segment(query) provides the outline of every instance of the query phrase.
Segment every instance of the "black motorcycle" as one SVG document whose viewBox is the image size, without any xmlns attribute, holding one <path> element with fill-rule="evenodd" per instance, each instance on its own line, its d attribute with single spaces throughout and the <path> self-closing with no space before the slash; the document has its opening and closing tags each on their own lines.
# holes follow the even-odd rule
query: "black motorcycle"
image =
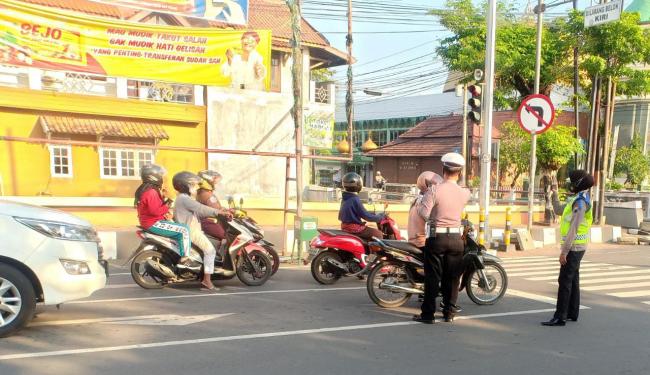
<svg viewBox="0 0 650 375">
<path fill-rule="evenodd" d="M 376 254 L 375 260 L 368 267 L 372 269 L 367 280 L 367 290 L 371 300 L 381 307 L 389 308 L 401 306 L 407 302 L 413 294 L 420 295 L 424 294 L 424 255 L 420 249 L 404 241 L 398 241 L 375 239 L 370 245 L 371 250 Z M 507 290 L 508 280 L 506 272 L 500 263 L 500 258 L 487 253 L 485 247 L 478 244 L 472 236 L 473 230 L 471 223 L 465 222 L 463 235 L 465 242 L 463 261 L 464 269 L 459 290 L 466 289 L 467 296 L 475 303 L 479 305 L 490 305 L 495 303 L 503 297 Z"/>
<path fill-rule="evenodd" d="M 200 249 L 193 245 L 187 260 L 181 262 L 177 244 L 170 239 L 140 229 L 137 234 L 143 240 L 127 262 L 131 261 L 131 274 L 135 282 L 144 289 L 158 289 L 168 285 L 200 280 L 203 275 L 203 255 Z M 272 274 L 272 260 L 268 257 L 264 248 L 255 242 L 253 236 L 247 228 L 236 220 L 232 220 L 226 224 L 226 235 L 227 239 L 226 250 L 224 254 L 217 253 L 215 260 L 215 269 L 221 270 L 212 275 L 212 279 L 232 279 L 235 275 L 245 284 L 251 286 L 258 286 L 264 284 Z M 208 236 L 208 240 L 219 250 L 220 243 L 218 239 Z"/>
</svg>

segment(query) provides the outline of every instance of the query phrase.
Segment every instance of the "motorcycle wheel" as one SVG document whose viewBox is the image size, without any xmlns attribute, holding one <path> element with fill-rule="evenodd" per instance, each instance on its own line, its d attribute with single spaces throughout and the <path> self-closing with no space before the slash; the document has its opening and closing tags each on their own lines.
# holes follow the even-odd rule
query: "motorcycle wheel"
<svg viewBox="0 0 650 375">
<path fill-rule="evenodd" d="M 237 258 L 237 264 L 236 273 L 241 282 L 249 286 L 259 286 L 264 284 L 272 274 L 272 261 L 264 252 L 257 250 L 253 250 L 248 254 L 248 258 L 242 255 Z M 255 271 L 255 269 L 250 262 L 254 263 L 260 271 Z"/>
<path fill-rule="evenodd" d="M 323 251 L 313 259 L 311 263 L 311 271 L 312 275 L 317 282 L 324 285 L 330 285 L 335 283 L 342 275 L 335 267 L 326 261 L 331 258 L 338 262 L 342 261 L 339 255 L 333 251 Z"/>
<path fill-rule="evenodd" d="M 484 271 L 490 285 L 486 285 L 479 275 L 478 270 L 476 270 L 470 275 L 466 290 L 468 296 L 476 305 L 490 305 L 494 304 L 502 298 L 506 292 L 508 284 L 508 278 L 505 270 L 500 264 L 493 262 L 485 262 L 484 267 L 485 265 Z"/>
<path fill-rule="evenodd" d="M 278 270 L 280 265 L 280 260 L 279 256 L 277 252 L 273 247 L 269 246 L 268 247 L 264 247 L 267 253 L 267 255 L 272 261 L 272 274 L 270 275 L 274 275 Z"/>
<path fill-rule="evenodd" d="M 161 252 L 154 250 L 147 250 L 138 254 L 133 260 L 131 264 L 131 275 L 136 284 L 145 289 L 162 289 L 165 285 L 165 280 L 157 276 L 149 275 L 145 267 L 145 263 L 150 260 L 156 262 L 173 269 L 173 266 L 167 257 Z"/>
<path fill-rule="evenodd" d="M 373 268 L 368 277 L 367 282 L 367 289 L 370 299 L 379 306 L 385 308 L 392 308 L 401 306 L 407 302 L 411 297 L 411 293 L 397 292 L 381 289 L 379 284 L 388 281 L 393 281 L 398 283 L 407 281 L 406 269 L 400 263 L 391 261 L 386 261 L 378 264 Z"/>
</svg>

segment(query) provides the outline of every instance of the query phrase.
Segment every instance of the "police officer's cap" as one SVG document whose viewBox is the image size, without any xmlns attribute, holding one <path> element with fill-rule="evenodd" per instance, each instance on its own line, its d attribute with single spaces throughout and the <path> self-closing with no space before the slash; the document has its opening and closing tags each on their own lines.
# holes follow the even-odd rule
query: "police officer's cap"
<svg viewBox="0 0 650 375">
<path fill-rule="evenodd" d="M 442 156 L 441 161 L 445 169 L 452 171 L 461 171 L 465 164 L 465 160 L 463 156 L 457 153 L 448 153 Z"/>
</svg>

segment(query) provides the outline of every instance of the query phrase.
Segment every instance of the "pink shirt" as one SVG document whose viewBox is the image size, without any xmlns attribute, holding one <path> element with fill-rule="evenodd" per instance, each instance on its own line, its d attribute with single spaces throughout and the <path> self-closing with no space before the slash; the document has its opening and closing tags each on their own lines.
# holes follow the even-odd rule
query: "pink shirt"
<svg viewBox="0 0 650 375">
<path fill-rule="evenodd" d="M 433 204 L 433 193 L 431 189 L 428 189 L 425 193 L 420 195 L 416 200 L 409 211 L 408 226 L 408 241 L 418 247 L 423 247 L 426 241 L 425 226 L 426 221 L 429 218 Z"/>
<path fill-rule="evenodd" d="M 442 228 L 460 227 L 461 223 L 463 210 L 470 198 L 470 192 L 467 188 L 461 187 L 454 181 L 445 180 L 443 183 L 432 187 L 432 198 L 433 206 L 430 217 L 437 227 Z"/>
</svg>

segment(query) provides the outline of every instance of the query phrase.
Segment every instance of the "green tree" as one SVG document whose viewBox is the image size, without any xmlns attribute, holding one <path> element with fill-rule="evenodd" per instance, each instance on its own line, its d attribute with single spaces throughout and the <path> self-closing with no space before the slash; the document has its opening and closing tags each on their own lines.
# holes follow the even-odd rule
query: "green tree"
<svg viewBox="0 0 650 375">
<path fill-rule="evenodd" d="M 637 135 L 635 135 L 630 145 L 622 148 L 617 151 L 614 167 L 614 176 L 625 176 L 626 178 L 625 184 L 630 185 L 639 189 L 641 185 L 650 172 L 650 161 L 643 153 L 642 139 Z"/>
<path fill-rule="evenodd" d="M 499 0 L 498 25 L 496 33 L 496 78 L 495 107 L 500 108 L 516 108 L 521 98 L 534 93 L 536 30 L 534 20 L 523 20 L 517 18 L 511 1 Z M 441 24 L 451 31 L 453 35 L 442 40 L 437 52 L 450 70 L 464 73 L 469 81 L 474 69 L 484 69 L 486 29 L 486 2 L 476 7 L 471 0 L 448 0 L 444 10 L 433 10 L 432 14 L 438 16 Z M 558 18 L 544 26 L 544 31 L 540 85 L 540 93 L 550 95 L 554 85 L 560 82 L 569 82 L 572 76 L 572 57 L 571 40 L 565 26 L 566 20 Z"/>
<path fill-rule="evenodd" d="M 323 69 L 315 69 L 311 71 L 311 80 L 317 82 L 325 82 L 332 81 L 334 73 L 335 72 L 331 70 L 326 68 L 321 68 Z"/>
<path fill-rule="evenodd" d="M 503 181 L 508 174 L 512 177 L 511 187 L 515 186 L 518 179 L 521 175 L 529 169 L 530 153 L 530 137 L 528 133 L 524 132 L 516 122 L 509 121 L 502 124 L 500 130 L 501 136 L 499 154 L 499 172 Z"/>
<path fill-rule="evenodd" d="M 562 167 L 568 164 L 571 159 L 575 157 L 575 155 L 585 153 L 582 144 L 575 138 L 575 127 L 560 125 L 554 125 L 552 128 L 538 136 L 537 141 L 537 160 L 539 165 L 542 170 L 554 173 Z"/>
</svg>

